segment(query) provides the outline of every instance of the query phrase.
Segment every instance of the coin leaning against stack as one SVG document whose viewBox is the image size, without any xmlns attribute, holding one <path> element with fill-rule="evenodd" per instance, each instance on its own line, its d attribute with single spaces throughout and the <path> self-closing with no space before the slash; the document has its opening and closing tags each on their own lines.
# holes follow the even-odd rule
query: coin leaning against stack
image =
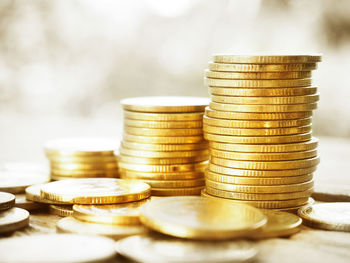
<svg viewBox="0 0 350 263">
<path fill-rule="evenodd" d="M 208 168 L 205 175 L 206 188 L 203 192 L 203 196 L 223 198 L 253 205 L 260 208 L 273 209 L 294 209 L 307 204 L 313 189 L 313 174 L 319 161 L 317 150 L 318 139 L 312 137 L 312 111 L 316 109 L 319 98 L 316 87 L 312 86 L 311 71 L 317 68 L 317 62 L 321 61 L 321 55 L 309 55 L 254 55 L 250 56 L 234 55 L 214 55 L 213 59 L 205 73 L 211 99 L 210 105 L 206 108 L 203 122 L 204 136 L 209 142 L 210 159 Z"/>
<path fill-rule="evenodd" d="M 204 186 L 204 170 L 207 166 L 208 154 L 208 144 L 203 137 L 203 115 L 205 107 L 209 104 L 209 99 L 205 98 L 187 97 L 143 97 L 126 99 L 121 101 L 124 111 L 124 134 L 122 143 L 118 153 L 119 157 L 118 161 L 121 178 L 140 180 L 147 183 L 152 187 L 152 196 L 193 195 L 199 195 Z"/>
</svg>

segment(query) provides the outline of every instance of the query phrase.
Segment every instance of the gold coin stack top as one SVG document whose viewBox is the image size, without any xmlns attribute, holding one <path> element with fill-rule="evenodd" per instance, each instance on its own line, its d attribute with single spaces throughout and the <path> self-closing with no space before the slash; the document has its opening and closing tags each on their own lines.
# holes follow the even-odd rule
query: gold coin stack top
<svg viewBox="0 0 350 263">
<path fill-rule="evenodd" d="M 152 187 L 152 196 L 195 195 L 199 195 L 204 186 L 204 170 L 207 166 L 208 154 L 208 144 L 203 137 L 203 115 L 205 107 L 209 105 L 209 99 L 205 98 L 189 97 L 143 97 L 126 99 L 121 101 L 124 111 L 124 134 L 119 153 L 119 170 L 121 178 L 141 180 L 147 183 Z"/>
<path fill-rule="evenodd" d="M 316 87 L 312 86 L 311 71 L 317 68 L 317 62 L 321 61 L 321 55 L 307 55 L 213 55 L 213 62 L 209 62 L 209 70 L 205 71 L 206 81 L 211 97 L 210 105 L 206 108 L 203 122 L 204 136 L 209 142 L 210 159 L 208 168 L 205 175 L 206 189 L 201 193 L 205 196 L 229 199 L 267 209 L 295 209 L 308 203 L 309 198 L 313 190 L 313 174 L 319 161 L 317 150 L 318 139 L 312 137 L 312 111 L 316 109 L 319 98 Z"/>
<path fill-rule="evenodd" d="M 117 140 L 104 138 L 65 138 L 49 141 L 45 146 L 45 153 L 50 162 L 51 172 L 51 180 L 58 180 L 76 178 L 112 177 L 119 177 L 117 160 L 113 152 L 119 147 L 119 143 Z"/>
</svg>

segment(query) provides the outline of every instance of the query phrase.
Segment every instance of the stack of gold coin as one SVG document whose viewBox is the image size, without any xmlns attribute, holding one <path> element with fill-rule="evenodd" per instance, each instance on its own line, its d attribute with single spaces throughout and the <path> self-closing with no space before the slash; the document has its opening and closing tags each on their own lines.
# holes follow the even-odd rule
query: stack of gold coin
<svg viewBox="0 0 350 263">
<path fill-rule="evenodd" d="M 317 68 L 317 62 L 321 61 L 321 55 L 254 55 L 250 56 L 232 55 L 214 55 L 213 62 L 209 63 L 209 70 L 205 71 L 206 79 L 211 97 L 211 104 L 205 109 L 204 122 L 204 137 L 209 141 L 210 159 L 209 166 L 206 172 L 206 188 L 202 195 L 229 199 L 253 205 L 260 208 L 277 209 L 297 208 L 307 203 L 313 189 L 313 174 L 319 161 L 316 148 L 319 141 L 312 137 L 312 111 L 316 109 L 319 98 L 316 87 L 312 86 L 311 71 Z"/>
<path fill-rule="evenodd" d="M 51 180 L 58 180 L 74 178 L 108 177 L 119 177 L 117 160 L 113 152 L 119 147 L 119 143 L 117 140 L 104 138 L 65 138 L 63 139 L 58 139 L 50 141 L 45 145 L 45 149 L 46 155 L 50 162 L 51 172 Z"/>
<path fill-rule="evenodd" d="M 121 178 L 136 179 L 148 183 L 152 188 L 152 195 L 159 196 L 186 195 L 198 195 L 204 186 L 204 170 L 207 166 L 208 154 L 208 144 L 203 137 L 203 115 L 205 107 L 209 104 L 209 99 L 205 98 L 187 97 L 144 97 L 140 98 L 133 98 L 122 100 L 122 104 L 124 109 L 124 135 L 119 152 L 119 165 Z"/>
</svg>

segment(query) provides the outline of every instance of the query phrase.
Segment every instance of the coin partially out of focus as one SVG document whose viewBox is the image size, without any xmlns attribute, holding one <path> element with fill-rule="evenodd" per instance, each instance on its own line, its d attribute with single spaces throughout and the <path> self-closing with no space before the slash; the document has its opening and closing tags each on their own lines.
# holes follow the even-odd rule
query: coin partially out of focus
<svg viewBox="0 0 350 263">
<path fill-rule="evenodd" d="M 47 205 L 43 203 L 36 202 L 28 200 L 26 198 L 25 194 L 16 194 L 15 207 L 21 208 L 26 210 L 31 211 L 42 209 L 46 209 L 47 207 Z"/>
<path fill-rule="evenodd" d="M 4 192 L 0 192 L 0 211 L 9 209 L 10 208 L 14 206 L 15 200 L 15 196 L 13 194 Z"/>
<path fill-rule="evenodd" d="M 0 212 L 0 234 L 15 231 L 24 227 L 28 225 L 29 223 L 29 215 L 28 211 L 25 210 L 20 208 L 14 207 L 7 210 Z"/>
<path fill-rule="evenodd" d="M 71 216 L 73 215 L 73 212 L 72 205 L 56 205 L 52 204 L 49 206 L 49 210 L 51 214 L 54 214 L 62 217 Z"/>
</svg>

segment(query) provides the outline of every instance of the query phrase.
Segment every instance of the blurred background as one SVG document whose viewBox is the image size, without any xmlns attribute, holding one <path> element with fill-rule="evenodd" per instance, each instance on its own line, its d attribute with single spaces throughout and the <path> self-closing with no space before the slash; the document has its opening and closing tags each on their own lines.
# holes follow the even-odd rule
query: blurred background
<svg viewBox="0 0 350 263">
<path fill-rule="evenodd" d="M 119 100 L 126 97 L 152 95 L 174 95 L 207 96 L 207 89 L 203 83 L 203 72 L 213 52 L 265 51 L 298 52 L 307 51 L 324 53 L 323 61 L 313 76 L 321 94 L 319 108 L 314 115 L 314 132 L 316 136 L 334 136 L 340 140 L 350 136 L 350 15 L 350 1 L 344 0 L 251 0 L 247 1 L 151 0 L 138 1 L 128 0 L 67 0 L 0 0 L 0 131 L 1 161 L 36 160 L 43 159 L 42 145 L 48 139 L 70 136 L 120 136 L 122 113 Z"/>
</svg>

